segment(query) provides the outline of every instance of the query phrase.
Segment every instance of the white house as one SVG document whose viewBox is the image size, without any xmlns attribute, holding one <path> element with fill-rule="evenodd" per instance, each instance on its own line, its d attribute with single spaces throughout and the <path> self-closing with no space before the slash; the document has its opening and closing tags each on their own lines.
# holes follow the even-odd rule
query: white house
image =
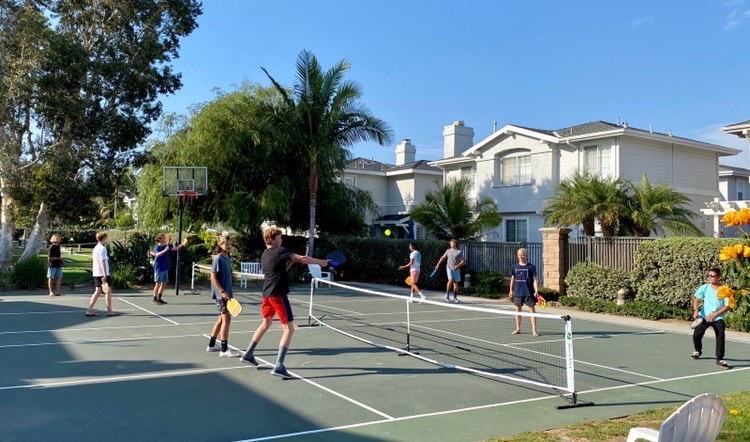
<svg viewBox="0 0 750 442">
<path fill-rule="evenodd" d="M 459 121 L 445 128 L 445 158 L 429 163 L 443 170 L 445 180 L 461 177 L 473 177 L 477 196 L 490 196 L 496 201 L 503 218 L 503 224 L 484 239 L 494 241 L 518 241 L 541 242 L 540 228 L 545 225 L 541 212 L 546 199 L 552 196 L 560 180 L 569 177 L 576 171 L 587 171 L 607 176 L 620 177 L 637 183 L 645 173 L 652 184 L 667 183 L 692 199 L 691 209 L 700 217 L 696 219 L 696 225 L 708 235 L 713 232 L 711 218 L 700 213 L 706 202 L 719 197 L 719 158 L 738 154 L 739 150 L 663 133 L 629 127 L 627 123 L 619 124 L 597 121 L 554 130 L 532 128 L 508 124 L 477 143 L 473 143 L 473 131 Z"/>
<path fill-rule="evenodd" d="M 376 237 L 384 237 L 386 230 L 390 231 L 392 237 L 418 239 L 423 239 L 426 235 L 425 230 L 419 226 L 415 226 L 408 214 L 413 205 L 423 201 L 427 193 L 439 189 L 442 184 L 442 171 L 423 160 L 415 161 L 416 149 L 409 139 L 405 139 L 395 148 L 396 158 L 395 165 L 383 163 L 363 158 L 355 158 L 349 162 L 341 175 L 341 181 L 350 186 L 370 192 L 379 209 L 378 214 L 374 216 L 368 215 L 365 221 L 371 228 L 370 235 Z"/>
</svg>

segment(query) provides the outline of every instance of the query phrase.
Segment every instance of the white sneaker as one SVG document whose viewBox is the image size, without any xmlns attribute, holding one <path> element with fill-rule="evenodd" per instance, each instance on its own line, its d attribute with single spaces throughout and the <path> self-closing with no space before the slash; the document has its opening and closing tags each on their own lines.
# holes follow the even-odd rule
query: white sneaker
<svg viewBox="0 0 750 442">
<path fill-rule="evenodd" d="M 425 299 L 426 301 L 427 297 L 425 295 L 421 294 L 420 295 L 420 303 L 419 301 L 420 305 Z"/>
<path fill-rule="evenodd" d="M 454 298 L 454 303 L 459 303 L 461 302 L 457 299 L 459 298 Z"/>
<path fill-rule="evenodd" d="M 243 354 L 243 353 L 236 350 L 231 349 L 227 349 L 227 351 L 225 352 L 220 352 L 219 355 L 220 357 L 229 358 L 239 358 L 244 355 Z"/>
<path fill-rule="evenodd" d="M 215 344 L 212 348 L 212 346 L 207 346 L 206 348 L 206 352 L 220 352 L 221 348 L 219 344 Z"/>
</svg>

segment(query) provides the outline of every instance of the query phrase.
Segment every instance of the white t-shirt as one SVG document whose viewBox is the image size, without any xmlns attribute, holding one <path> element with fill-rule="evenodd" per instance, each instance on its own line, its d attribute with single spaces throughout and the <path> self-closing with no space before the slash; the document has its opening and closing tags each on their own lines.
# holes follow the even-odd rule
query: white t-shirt
<svg viewBox="0 0 750 442">
<path fill-rule="evenodd" d="M 411 265 L 410 270 L 419 271 L 421 266 L 421 253 L 417 250 L 415 250 L 410 253 L 410 259 L 412 263 Z"/>
<path fill-rule="evenodd" d="M 93 276 L 96 277 L 109 276 L 108 254 L 106 247 L 98 243 L 94 248 L 92 252 L 93 268 L 92 266 Z M 105 274 L 102 274 L 102 262 L 104 269 Z"/>
</svg>

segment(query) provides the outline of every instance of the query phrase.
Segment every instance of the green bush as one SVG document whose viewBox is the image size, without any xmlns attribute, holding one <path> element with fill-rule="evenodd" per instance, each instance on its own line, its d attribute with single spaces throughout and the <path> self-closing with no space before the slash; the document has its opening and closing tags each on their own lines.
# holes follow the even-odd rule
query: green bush
<svg viewBox="0 0 750 442">
<path fill-rule="evenodd" d="M 489 271 L 481 271 L 475 273 L 471 280 L 476 282 L 473 288 L 473 294 L 483 298 L 496 299 L 502 297 L 503 293 L 504 276 L 500 273 Z"/>
<path fill-rule="evenodd" d="M 632 277 L 637 299 L 688 309 L 692 304 L 693 295 L 696 289 L 705 282 L 706 271 L 712 267 L 720 267 L 719 254 L 722 247 L 737 242 L 737 240 L 709 238 L 664 238 L 640 244 L 636 252 Z M 732 285 L 734 281 L 730 277 L 722 282 Z"/>
<path fill-rule="evenodd" d="M 34 289 L 44 287 L 47 281 L 47 266 L 46 259 L 39 257 L 32 257 L 26 259 L 17 261 L 13 266 L 10 272 L 10 282 L 13 287 L 17 289 Z"/>
<path fill-rule="evenodd" d="M 628 291 L 632 291 L 631 277 L 629 272 L 623 270 L 606 268 L 596 263 L 587 263 L 583 262 L 575 265 L 568 273 L 565 279 L 567 290 L 566 292 L 568 296 L 575 297 L 614 301 L 617 299 L 617 294 L 620 289 L 624 289 Z"/>
<path fill-rule="evenodd" d="M 692 319 L 692 311 L 672 306 L 668 306 L 660 303 L 654 303 L 646 301 L 630 301 L 621 306 L 616 304 L 616 302 L 607 300 L 582 297 L 563 296 L 559 298 L 559 303 L 565 306 L 575 307 L 583 311 L 598 313 L 603 313 L 624 316 L 632 316 L 650 320 L 673 319 L 687 320 Z"/>
<path fill-rule="evenodd" d="M 554 290 L 550 288 L 544 287 L 540 287 L 539 290 L 539 294 L 547 301 L 558 301 L 560 298 L 560 293 L 556 290 Z"/>
<path fill-rule="evenodd" d="M 120 289 L 132 288 L 138 280 L 134 267 L 128 263 L 123 265 L 120 265 L 111 269 L 111 273 L 108 279 L 113 288 Z"/>
<path fill-rule="evenodd" d="M 130 273 L 134 279 L 134 282 L 144 283 L 153 281 L 153 268 L 149 256 L 149 252 L 152 247 L 152 242 L 149 234 L 143 233 L 131 234 L 127 243 L 116 241 L 112 241 L 109 247 L 110 272 L 113 273 L 121 269 Z"/>
</svg>

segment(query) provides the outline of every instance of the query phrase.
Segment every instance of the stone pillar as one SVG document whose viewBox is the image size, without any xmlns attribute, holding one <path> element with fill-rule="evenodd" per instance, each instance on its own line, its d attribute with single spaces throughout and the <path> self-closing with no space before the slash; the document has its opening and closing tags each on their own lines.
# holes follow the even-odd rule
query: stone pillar
<svg viewBox="0 0 750 442">
<path fill-rule="evenodd" d="M 563 296 L 565 289 L 565 248 L 571 228 L 543 228 L 539 229 L 543 237 L 543 249 L 542 253 L 543 259 L 543 274 L 544 287 L 558 291 Z"/>
</svg>

